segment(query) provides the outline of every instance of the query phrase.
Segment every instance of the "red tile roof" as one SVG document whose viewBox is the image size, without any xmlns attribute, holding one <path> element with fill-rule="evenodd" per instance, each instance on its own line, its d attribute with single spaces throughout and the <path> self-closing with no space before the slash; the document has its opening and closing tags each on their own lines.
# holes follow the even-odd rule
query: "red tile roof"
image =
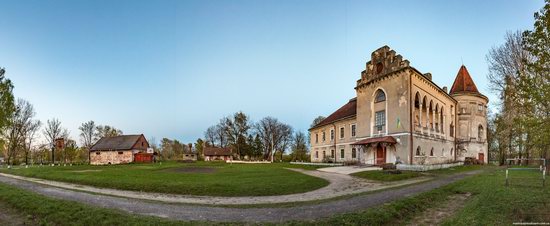
<svg viewBox="0 0 550 226">
<path fill-rule="evenodd" d="M 231 154 L 231 149 L 229 148 L 225 148 L 209 147 L 205 147 L 203 151 L 204 155 L 207 156 L 230 156 Z"/>
<path fill-rule="evenodd" d="M 311 128 L 314 128 L 326 125 L 345 118 L 351 117 L 356 115 L 357 107 L 357 102 L 356 98 L 353 98 L 346 104 L 340 108 L 330 115 L 325 119 L 313 127 Z"/>
<path fill-rule="evenodd" d="M 462 92 L 477 93 L 479 93 L 476 86 L 467 69 L 463 64 L 457 74 L 457 75 L 450 91 L 450 94 Z"/>
<path fill-rule="evenodd" d="M 388 143 L 393 144 L 397 143 L 394 137 L 390 136 L 384 136 L 382 137 L 376 137 L 364 139 L 360 141 L 354 143 L 351 145 L 364 145 L 372 143 Z"/>
</svg>

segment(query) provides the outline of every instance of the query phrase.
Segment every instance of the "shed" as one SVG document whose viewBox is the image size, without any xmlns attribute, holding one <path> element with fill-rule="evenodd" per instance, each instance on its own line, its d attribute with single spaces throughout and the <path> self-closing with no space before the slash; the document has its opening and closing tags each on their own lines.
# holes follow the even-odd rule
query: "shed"
<svg viewBox="0 0 550 226">
<path fill-rule="evenodd" d="M 203 149 L 204 159 L 206 161 L 212 161 L 221 160 L 225 161 L 228 160 L 232 160 L 232 152 L 230 148 L 224 148 L 210 147 L 206 147 Z"/>
<path fill-rule="evenodd" d="M 104 137 L 97 141 L 90 150 L 90 164 L 95 165 L 100 165 L 121 164 L 133 162 L 153 162 L 154 158 L 153 154 L 147 153 L 149 146 L 148 142 L 143 134 L 138 135 L 125 135 L 110 137 Z"/>
</svg>

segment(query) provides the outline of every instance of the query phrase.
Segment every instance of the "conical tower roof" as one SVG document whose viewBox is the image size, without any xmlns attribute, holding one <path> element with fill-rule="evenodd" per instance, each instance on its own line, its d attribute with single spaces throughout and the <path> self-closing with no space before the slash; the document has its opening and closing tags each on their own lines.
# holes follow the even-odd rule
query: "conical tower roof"
<svg viewBox="0 0 550 226">
<path fill-rule="evenodd" d="M 464 65 L 462 65 L 459 70 L 454 82 L 450 91 L 450 94 L 465 92 L 468 93 L 475 93 L 480 94 L 476 86 L 467 69 Z"/>
</svg>

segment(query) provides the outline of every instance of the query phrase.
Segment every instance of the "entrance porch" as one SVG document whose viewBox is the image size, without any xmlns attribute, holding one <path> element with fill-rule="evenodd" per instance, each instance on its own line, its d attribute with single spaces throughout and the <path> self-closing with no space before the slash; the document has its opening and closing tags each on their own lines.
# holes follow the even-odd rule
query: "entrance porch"
<svg viewBox="0 0 550 226">
<path fill-rule="evenodd" d="M 363 165 L 371 165 L 380 166 L 387 163 L 395 163 L 396 159 L 396 150 L 395 146 L 397 143 L 394 137 L 390 136 L 385 136 L 381 137 L 368 138 L 352 144 L 359 152 L 359 162 Z"/>
</svg>

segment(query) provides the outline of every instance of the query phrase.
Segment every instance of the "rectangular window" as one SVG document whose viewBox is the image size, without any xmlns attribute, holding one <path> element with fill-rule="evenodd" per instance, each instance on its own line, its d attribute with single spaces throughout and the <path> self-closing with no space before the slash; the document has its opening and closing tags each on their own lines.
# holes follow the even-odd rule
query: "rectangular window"
<svg viewBox="0 0 550 226">
<path fill-rule="evenodd" d="M 331 129 L 330 134 L 330 139 L 333 140 L 334 140 L 334 130 Z"/>
<path fill-rule="evenodd" d="M 119 155 L 122 155 L 124 153 L 122 152 L 118 152 Z"/>
<path fill-rule="evenodd" d="M 356 149 L 354 148 L 352 148 L 352 158 L 356 158 Z"/>
<path fill-rule="evenodd" d="M 324 142 L 326 140 L 326 136 L 324 130 L 322 133 L 322 141 Z"/>
<path fill-rule="evenodd" d="M 385 110 L 381 111 L 379 111 L 375 113 L 375 125 L 378 131 L 382 131 L 383 127 L 385 124 Z"/>
<path fill-rule="evenodd" d="M 318 135 L 316 132 L 315 137 L 315 143 L 318 143 Z"/>
<path fill-rule="evenodd" d="M 100 152 L 96 152 L 96 155 L 100 155 L 101 153 Z"/>
<path fill-rule="evenodd" d="M 345 153 L 344 149 L 341 149 L 341 154 L 340 152 L 341 157 L 339 158 L 343 159 L 345 154 Z"/>
<path fill-rule="evenodd" d="M 344 127 L 341 127 L 340 130 L 340 139 L 343 139 L 344 137 Z"/>
<path fill-rule="evenodd" d="M 327 157 L 326 156 L 326 152 L 324 150 L 323 152 L 323 158 Z"/>
<path fill-rule="evenodd" d="M 356 136 L 356 125 L 354 124 L 352 125 L 351 126 L 351 136 L 354 137 Z"/>
<path fill-rule="evenodd" d="M 315 153 L 315 158 L 319 158 L 319 155 L 317 154 L 319 154 L 317 150 Z"/>
<path fill-rule="evenodd" d="M 478 105 L 478 111 L 481 112 L 483 111 L 483 105 Z"/>
<path fill-rule="evenodd" d="M 334 158 L 335 156 L 335 150 L 331 150 L 331 158 Z"/>
</svg>

